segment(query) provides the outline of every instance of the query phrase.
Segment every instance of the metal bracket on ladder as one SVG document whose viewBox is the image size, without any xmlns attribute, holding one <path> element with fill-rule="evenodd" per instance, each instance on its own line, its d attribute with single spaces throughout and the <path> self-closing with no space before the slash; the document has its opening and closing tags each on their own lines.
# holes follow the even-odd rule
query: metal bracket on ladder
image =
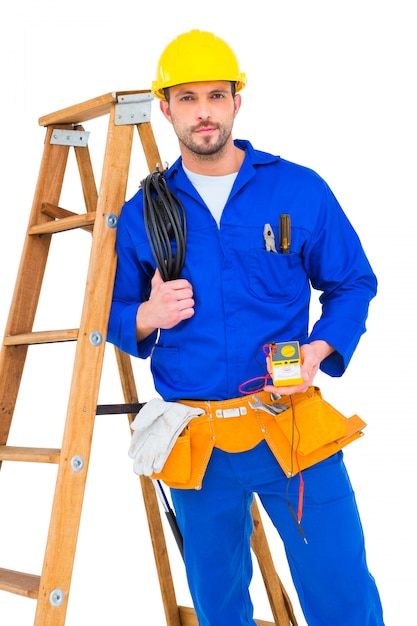
<svg viewBox="0 0 417 626">
<path fill-rule="evenodd" d="M 150 121 L 151 111 L 151 107 L 153 96 L 151 93 L 143 93 L 139 94 L 126 94 L 119 97 L 115 112 L 115 125 L 119 125 L 138 124 Z"/>
<path fill-rule="evenodd" d="M 86 147 L 88 143 L 90 132 L 86 131 L 73 130 L 53 129 L 50 141 L 50 144 L 55 145 L 69 146 L 76 147 Z"/>
</svg>

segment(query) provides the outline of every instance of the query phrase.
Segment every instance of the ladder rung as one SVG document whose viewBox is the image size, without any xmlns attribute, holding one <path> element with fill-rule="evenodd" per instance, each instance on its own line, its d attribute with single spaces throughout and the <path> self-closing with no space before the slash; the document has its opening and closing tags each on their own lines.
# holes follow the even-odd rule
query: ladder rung
<svg viewBox="0 0 417 626">
<path fill-rule="evenodd" d="M 198 621 L 194 609 L 190 608 L 191 607 L 178 606 L 180 617 L 181 622 L 181 626 L 198 626 Z"/>
<path fill-rule="evenodd" d="M 143 407 L 146 403 L 129 403 L 127 404 L 119 404 L 101 405 L 97 405 L 96 410 L 96 415 L 105 415 L 128 414 L 137 414 Z"/>
<path fill-rule="evenodd" d="M 15 335 L 9 335 L 4 338 L 4 345 L 8 346 L 37 344 L 61 342 L 68 341 L 74 341 L 78 339 L 78 329 L 65 329 L 67 330 L 53 331 L 40 331 L 23 333 Z"/>
<path fill-rule="evenodd" d="M 41 213 L 50 217 L 54 219 L 60 219 L 69 217 L 74 216 L 80 215 L 74 212 L 52 204 L 48 202 L 42 203 Z M 93 225 L 88 225 L 84 226 L 80 227 L 91 233 L 93 232 Z M 88 214 L 95 217 L 97 212 L 88 212 Z"/>
<path fill-rule="evenodd" d="M 83 228 L 88 227 L 94 224 L 97 213 L 92 211 L 84 214 L 76 214 L 45 222 L 41 224 L 36 224 L 28 229 L 28 234 L 32 235 L 51 234 L 70 230 L 78 228 Z"/>
<path fill-rule="evenodd" d="M 0 568 L 0 590 L 35 599 L 38 597 L 40 581 L 40 576 L 28 574 L 2 568 Z"/>
<path fill-rule="evenodd" d="M 19 447 L 13 446 L 0 446 L 0 461 L 18 461 L 52 463 L 59 463 L 60 457 L 60 449 L 54 448 Z"/>
</svg>

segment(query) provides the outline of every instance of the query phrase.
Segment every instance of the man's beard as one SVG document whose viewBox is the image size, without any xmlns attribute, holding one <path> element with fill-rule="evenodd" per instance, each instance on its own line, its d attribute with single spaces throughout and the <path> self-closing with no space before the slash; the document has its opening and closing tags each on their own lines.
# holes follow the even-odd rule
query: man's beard
<svg viewBox="0 0 417 626">
<path fill-rule="evenodd" d="M 227 128 L 223 126 L 216 125 L 214 126 L 212 123 L 204 122 L 196 126 L 191 128 L 190 131 L 182 133 L 178 135 L 179 140 L 188 150 L 201 157 L 211 157 L 221 152 L 229 139 L 231 132 L 231 128 Z M 217 139 L 214 143 L 212 137 L 203 138 L 203 142 L 199 143 L 194 140 L 193 135 L 194 131 L 208 127 L 213 127 L 220 131 Z"/>
</svg>

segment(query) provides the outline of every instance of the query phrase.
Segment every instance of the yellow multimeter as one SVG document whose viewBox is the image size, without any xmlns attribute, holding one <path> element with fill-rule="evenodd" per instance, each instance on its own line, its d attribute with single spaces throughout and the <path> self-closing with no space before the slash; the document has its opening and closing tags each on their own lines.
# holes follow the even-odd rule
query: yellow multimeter
<svg viewBox="0 0 417 626">
<path fill-rule="evenodd" d="M 269 356 L 271 368 L 271 375 L 274 386 L 292 386 L 300 384 L 304 381 L 301 376 L 301 359 L 299 341 L 291 341 L 289 342 L 274 342 L 269 345 Z"/>
</svg>

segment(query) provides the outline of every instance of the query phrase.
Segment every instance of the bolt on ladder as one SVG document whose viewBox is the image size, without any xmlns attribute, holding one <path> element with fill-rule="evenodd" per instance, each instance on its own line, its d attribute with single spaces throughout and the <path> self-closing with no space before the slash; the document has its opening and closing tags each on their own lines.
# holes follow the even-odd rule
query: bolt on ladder
<svg viewBox="0 0 417 626">
<path fill-rule="evenodd" d="M 65 621 L 96 415 L 104 412 L 127 413 L 130 424 L 140 408 L 130 357 L 116 348 L 115 352 L 125 404 L 101 408 L 97 405 L 106 341 L 106 336 L 116 264 L 115 239 L 119 214 L 125 200 L 134 132 L 137 128 L 149 170 L 153 171 L 161 162 L 150 122 L 152 95 L 148 90 L 110 93 L 42 117 L 38 123 L 46 129 L 46 137 L 36 189 L 0 356 L 0 468 L 3 461 L 14 461 L 58 464 L 58 470 L 41 575 L 36 575 L 0 568 L 0 590 L 36 600 L 35 626 L 63 626 Z M 8 438 L 29 347 L 67 341 L 76 342 L 69 398 L 60 449 L 7 445 Z M 83 228 L 91 233 L 91 247 L 80 324 L 78 329 L 33 331 L 34 324 L 53 234 Z M 198 626 L 194 608 L 178 606 L 170 568 L 159 504 L 152 480 L 140 477 L 166 618 L 167 626 Z M 254 525 L 252 548 L 258 560 L 275 622 L 257 621 L 258 626 L 297 626 L 290 600 L 275 570 L 256 501 L 252 510 Z M 96 186 L 88 144 L 88 134 L 80 124 L 108 114 L 108 129 L 99 191 Z M 86 209 L 85 213 L 76 213 L 59 206 L 70 148 L 75 152 Z"/>
</svg>

